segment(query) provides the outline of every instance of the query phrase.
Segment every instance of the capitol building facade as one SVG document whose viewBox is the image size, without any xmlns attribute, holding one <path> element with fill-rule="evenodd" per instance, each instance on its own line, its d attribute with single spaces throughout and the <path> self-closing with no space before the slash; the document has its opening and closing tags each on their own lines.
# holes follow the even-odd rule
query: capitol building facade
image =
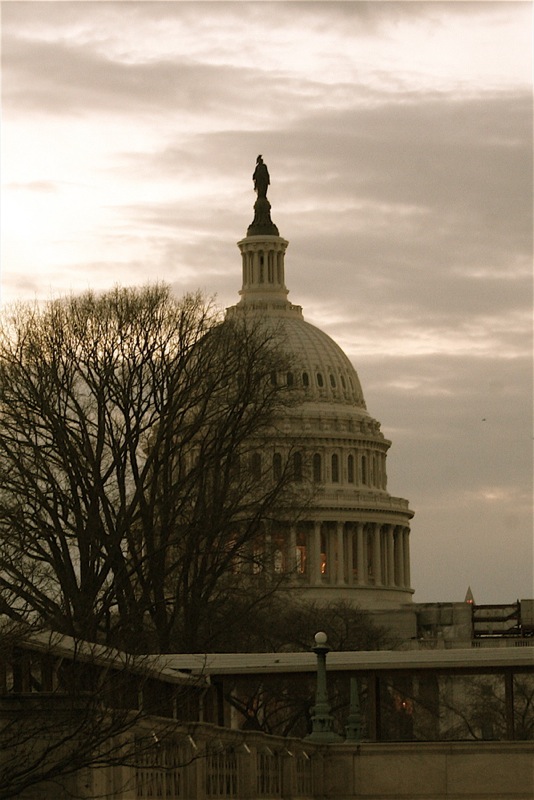
<svg viewBox="0 0 534 800">
<path fill-rule="evenodd" d="M 384 622 L 400 622 L 399 613 L 407 612 L 409 620 L 412 597 L 409 544 L 411 511 L 407 500 L 390 495 L 387 490 L 386 455 L 391 444 L 381 432 L 379 422 L 368 412 L 357 372 L 341 348 L 324 332 L 305 321 L 301 307 L 289 302 L 285 279 L 285 255 L 288 244 L 271 220 L 270 204 L 266 197 L 269 180 L 266 167 L 258 156 L 259 167 L 263 169 L 263 182 L 256 180 L 255 216 L 245 238 L 238 242 L 242 257 L 242 283 L 240 302 L 227 310 L 227 320 L 245 315 L 278 332 L 291 359 L 290 371 L 276 375 L 276 380 L 299 389 L 299 402 L 287 408 L 271 443 L 271 447 L 255 457 L 259 460 L 271 459 L 274 477 L 291 453 L 294 477 L 298 480 L 306 464 L 313 487 L 313 496 L 304 518 L 272 532 L 280 570 L 294 572 L 293 588 L 302 599 L 323 603 L 342 600 L 384 616 Z M 258 472 L 267 465 L 257 463 Z"/>
</svg>

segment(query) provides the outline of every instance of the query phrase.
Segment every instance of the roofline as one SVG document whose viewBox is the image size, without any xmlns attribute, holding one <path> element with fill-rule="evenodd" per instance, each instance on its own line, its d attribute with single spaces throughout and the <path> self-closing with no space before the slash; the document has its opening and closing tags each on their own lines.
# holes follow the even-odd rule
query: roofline
<svg viewBox="0 0 534 800">
<path fill-rule="evenodd" d="M 15 647 L 22 649 L 87 663 L 92 663 L 104 667 L 120 669 L 165 682 L 184 685 L 209 683 L 205 672 L 199 670 L 193 675 L 189 670 L 170 665 L 169 660 L 173 657 L 162 654 L 133 654 L 102 644 L 85 641 L 52 631 L 42 631 L 32 633 L 16 642 Z"/>
<path fill-rule="evenodd" d="M 534 650 L 529 647 L 515 648 L 501 648 L 461 649 L 422 651 L 358 651 L 330 652 L 327 657 L 327 668 L 329 672 L 343 672 L 398 671 L 447 670 L 464 671 L 503 668 L 514 668 L 524 670 L 534 670 Z M 192 674 L 217 675 L 251 675 L 255 674 L 312 673 L 316 671 L 316 657 L 313 653 L 262 653 L 202 654 L 177 654 L 167 656 L 170 668 L 190 670 Z"/>
</svg>

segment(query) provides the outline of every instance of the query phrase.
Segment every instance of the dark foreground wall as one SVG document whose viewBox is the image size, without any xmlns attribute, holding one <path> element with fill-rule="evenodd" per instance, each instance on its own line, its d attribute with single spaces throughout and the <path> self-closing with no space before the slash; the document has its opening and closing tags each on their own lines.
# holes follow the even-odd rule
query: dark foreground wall
<svg viewBox="0 0 534 800">
<path fill-rule="evenodd" d="M 324 792 L 326 797 L 365 800 L 534 800 L 534 743 L 485 742 L 464 743 L 421 743 L 361 744 L 355 751 L 343 753 L 343 746 L 331 750 L 325 762 L 324 777 Z"/>
<path fill-rule="evenodd" d="M 303 740 L 269 736 L 255 732 L 243 732 L 202 724 L 186 728 L 174 738 L 155 744 L 153 749 L 141 754 L 136 764 L 93 768 L 67 780 L 62 789 L 57 783 L 49 787 L 41 786 L 22 796 L 26 800 L 59 800 L 74 795 L 81 798 L 112 798 L 116 800 L 138 800 L 143 797 L 158 800 L 292 800 L 462 800 L 534 800 L 534 742 L 381 743 L 341 744 L 317 746 Z M 154 733 L 158 731 L 157 720 L 154 720 Z"/>
</svg>

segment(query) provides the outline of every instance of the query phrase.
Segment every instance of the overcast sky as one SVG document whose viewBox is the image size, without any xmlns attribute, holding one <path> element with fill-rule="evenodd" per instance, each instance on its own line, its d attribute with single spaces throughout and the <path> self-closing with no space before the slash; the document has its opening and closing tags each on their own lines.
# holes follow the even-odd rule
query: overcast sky
<svg viewBox="0 0 534 800">
<path fill-rule="evenodd" d="M 388 456 L 389 491 L 408 499 L 416 514 L 412 524 L 412 578 L 416 602 L 463 601 L 469 584 L 478 603 L 510 602 L 534 595 L 532 547 L 532 78 L 532 3 L 505 2 L 14 2 L 2 4 L 2 303 L 156 280 L 170 282 L 178 293 L 201 287 L 224 307 L 237 302 L 242 263 L 235 242 L 246 234 L 255 198 L 251 178 L 257 154 L 262 153 L 271 173 L 272 218 L 290 244 L 285 262 L 290 301 L 303 305 L 306 320 L 324 329 L 345 349 L 359 373 L 369 410 L 393 443 Z"/>
</svg>

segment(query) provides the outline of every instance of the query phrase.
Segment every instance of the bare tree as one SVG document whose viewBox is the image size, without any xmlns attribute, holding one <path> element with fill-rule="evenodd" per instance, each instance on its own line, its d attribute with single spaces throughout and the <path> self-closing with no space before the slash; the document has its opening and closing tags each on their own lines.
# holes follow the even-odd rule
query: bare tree
<svg viewBox="0 0 534 800">
<path fill-rule="evenodd" d="M 166 745 L 177 745 L 184 764 L 195 758 L 186 733 L 191 724 L 183 716 L 183 709 L 194 707 L 194 698 L 203 688 L 202 678 L 195 682 L 186 676 L 163 676 L 156 661 L 140 656 L 132 656 L 103 646 L 81 642 L 7 623 L 4 618 L 0 624 L 0 663 L 3 669 L 0 690 L 0 800 L 38 791 L 47 796 L 81 796 L 77 793 L 83 785 L 82 797 L 102 797 L 94 769 L 99 767 L 136 766 L 147 764 L 156 749 Z"/>
<path fill-rule="evenodd" d="M 443 738 L 451 739 L 500 740 L 506 739 L 529 740 L 534 739 L 534 676 L 526 672 L 518 672 L 508 678 L 511 682 L 509 698 L 506 694 L 506 678 L 504 674 L 496 674 L 460 676 L 453 683 L 454 688 L 448 687 L 449 692 L 444 691 L 441 699 L 442 713 L 448 724 L 444 728 Z M 510 703 L 513 707 L 513 726 L 510 717 Z"/>
<path fill-rule="evenodd" d="M 343 601 L 320 605 L 314 602 L 288 602 L 280 592 L 277 598 L 267 604 L 260 604 L 255 614 L 253 626 L 248 626 L 237 632 L 230 631 L 224 644 L 229 651 L 248 652 L 309 651 L 318 630 L 327 631 L 329 644 L 337 651 L 372 650 L 391 647 L 390 634 L 386 629 L 375 624 L 370 613 Z M 284 736 L 304 736 L 311 731 L 312 708 L 315 700 L 316 674 L 301 676 L 281 675 L 237 676 L 231 684 L 227 679 L 225 699 L 242 714 L 244 729 L 253 729 Z M 348 713 L 349 689 L 347 676 L 338 677 L 334 674 L 329 677 L 329 692 L 336 723 L 341 733 Z"/>
<path fill-rule="evenodd" d="M 131 648 L 205 650 L 206 620 L 215 617 L 224 623 L 221 605 L 242 584 L 271 591 L 260 561 L 269 555 L 262 544 L 265 524 L 275 515 L 282 518 L 295 504 L 285 464 L 275 477 L 265 464 L 259 477 L 250 467 L 251 454 L 267 451 L 277 417 L 296 392 L 270 377 L 287 364 L 279 334 L 245 318 L 222 323 L 218 312 L 198 294 L 175 301 L 166 286 L 115 290 L 97 297 L 94 293 L 52 301 L 42 308 L 24 305 L 5 316 L 0 334 L 0 607 L 14 618 L 32 615 L 56 631 L 92 641 L 104 641 Z"/>
</svg>

